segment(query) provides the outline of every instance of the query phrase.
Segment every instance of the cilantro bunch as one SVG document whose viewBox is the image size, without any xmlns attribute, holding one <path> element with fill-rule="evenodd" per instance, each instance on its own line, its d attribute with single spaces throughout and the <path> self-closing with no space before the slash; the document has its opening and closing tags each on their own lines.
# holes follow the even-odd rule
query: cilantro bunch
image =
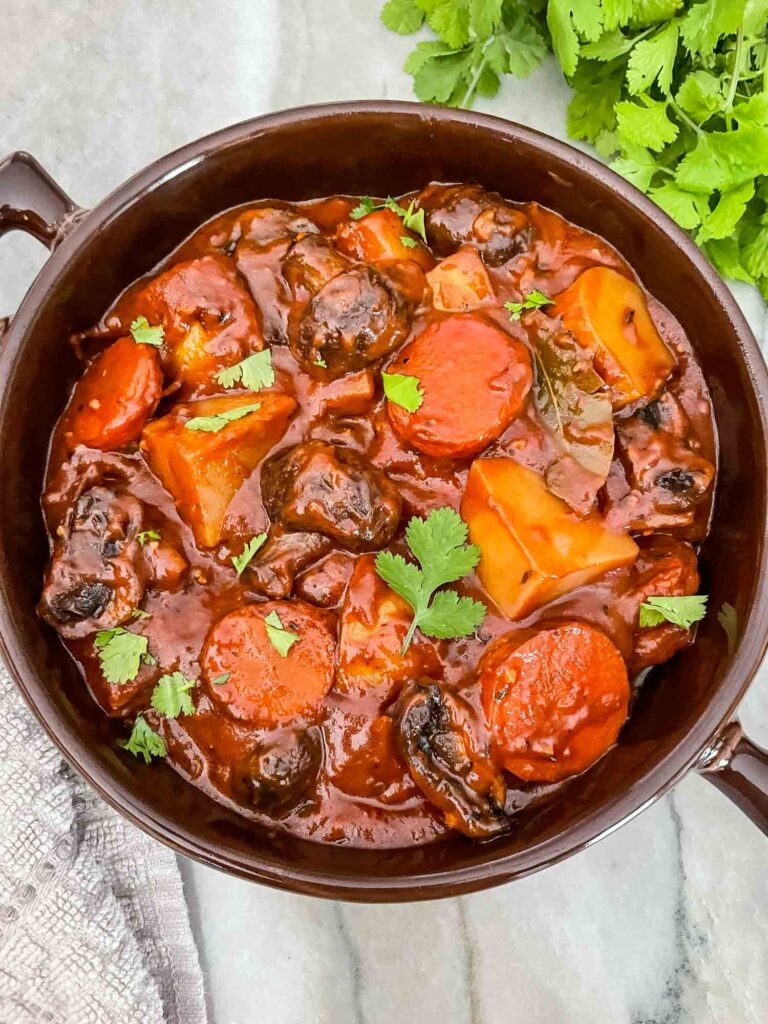
<svg viewBox="0 0 768 1024">
<path fill-rule="evenodd" d="M 470 107 L 476 95 L 493 96 L 498 90 L 502 73 L 526 77 L 542 60 L 550 44 L 574 93 L 568 109 L 567 127 L 570 137 L 591 143 L 612 167 L 648 195 L 694 237 L 723 276 L 756 284 L 768 300 L 768 0 L 548 0 L 387 0 L 381 15 L 385 26 L 406 34 L 427 25 L 439 39 L 419 42 L 404 66 L 414 77 L 414 89 L 420 100 Z"/>
</svg>

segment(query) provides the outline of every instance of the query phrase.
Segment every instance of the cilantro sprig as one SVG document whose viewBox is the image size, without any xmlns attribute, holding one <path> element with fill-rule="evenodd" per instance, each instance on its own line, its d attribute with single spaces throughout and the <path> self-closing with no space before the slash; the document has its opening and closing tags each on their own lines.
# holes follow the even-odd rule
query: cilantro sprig
<svg viewBox="0 0 768 1024">
<path fill-rule="evenodd" d="M 639 615 L 639 624 L 641 628 L 647 628 L 654 627 L 666 622 L 688 629 L 706 616 L 708 595 L 693 595 L 691 596 L 651 596 L 640 606 Z"/>
<path fill-rule="evenodd" d="M 137 535 L 137 540 L 140 545 L 143 546 L 150 540 L 157 541 L 161 541 L 161 534 L 157 531 L 153 529 L 139 532 Z"/>
<path fill-rule="evenodd" d="M 534 290 L 526 294 L 522 302 L 507 302 L 503 305 L 509 311 L 511 320 L 516 321 L 520 319 L 524 311 L 538 309 L 551 304 L 555 301 L 551 299 L 542 292 L 538 290 Z"/>
<path fill-rule="evenodd" d="M 230 409 L 213 415 L 190 418 L 184 425 L 185 429 L 192 431 L 213 432 L 218 432 L 232 422 L 236 421 L 257 410 L 261 407 L 261 402 L 256 402 Z"/>
<path fill-rule="evenodd" d="M 477 96 L 494 96 L 505 73 L 525 77 L 540 64 L 551 46 L 573 93 L 566 118 L 569 137 L 593 144 L 598 153 L 691 234 L 723 276 L 756 284 L 768 301 L 768 23 L 765 0 L 547 0 L 387 0 L 380 15 L 386 27 L 407 35 L 426 25 L 438 38 L 418 43 L 405 62 L 405 70 L 413 76 L 415 93 L 423 101 L 469 107 Z"/>
<path fill-rule="evenodd" d="M 272 645 L 282 657 L 286 657 L 293 645 L 300 640 L 300 635 L 285 628 L 277 612 L 273 609 L 264 619 L 265 627 L 268 639 Z"/>
<path fill-rule="evenodd" d="M 135 756 L 141 756 L 146 763 L 150 763 L 153 757 L 164 757 L 168 754 L 166 746 L 162 737 L 151 729 L 142 715 L 138 715 L 136 719 L 128 740 L 119 743 L 124 749 Z"/>
<path fill-rule="evenodd" d="M 411 200 L 407 209 L 390 196 L 383 203 L 377 204 L 368 196 L 362 196 L 358 204 L 350 213 L 350 219 L 357 220 L 377 210 L 387 209 L 397 214 L 401 219 L 405 228 L 418 234 L 426 245 L 427 239 L 426 234 L 425 213 L 423 209 L 415 210 L 415 200 Z M 401 236 L 401 242 L 409 248 L 415 247 L 416 242 L 408 236 Z"/>
<path fill-rule="evenodd" d="M 172 673 L 163 675 L 158 679 L 151 696 L 151 704 L 154 709 L 165 717 L 175 719 L 181 714 L 188 715 L 194 715 L 196 710 L 189 692 L 196 684 L 196 680 L 186 678 L 181 672 L 177 671 Z"/>
<path fill-rule="evenodd" d="M 414 616 L 403 642 L 401 653 L 406 654 L 417 628 L 425 635 L 438 638 L 450 638 L 471 635 L 483 621 L 487 610 L 484 604 L 450 590 L 437 590 L 445 584 L 459 580 L 474 569 L 480 559 L 480 549 L 475 545 L 467 544 L 468 528 L 457 513 L 448 506 L 431 511 L 425 519 L 413 517 L 406 527 L 406 540 L 420 567 L 389 551 L 378 552 L 375 563 L 377 574 L 412 607 Z"/>
<path fill-rule="evenodd" d="M 241 576 L 243 572 L 260 548 L 263 546 L 267 539 L 267 533 L 265 532 L 252 537 L 245 545 L 241 555 L 232 555 L 231 560 L 237 572 L 237 576 Z"/>
<path fill-rule="evenodd" d="M 162 325 L 151 325 L 145 316 L 139 316 L 130 324 L 130 331 L 134 341 L 138 344 L 146 344 L 155 347 L 161 347 L 164 340 L 164 329 Z"/>
<path fill-rule="evenodd" d="M 265 388 L 270 388 L 274 385 L 275 379 L 271 350 L 267 348 L 259 352 L 254 353 L 233 366 L 225 368 L 216 374 L 216 381 L 226 388 L 230 388 L 240 382 L 246 390 L 257 392 Z"/>
<path fill-rule="evenodd" d="M 96 635 L 94 643 L 98 653 L 102 674 L 107 682 L 118 685 L 134 680 L 142 663 L 155 663 L 148 651 L 148 639 L 119 626 L 112 629 L 99 631 Z"/>
<path fill-rule="evenodd" d="M 385 397 L 391 402 L 404 408 L 411 413 L 417 412 L 423 403 L 424 393 L 418 377 L 410 375 L 398 374 L 381 373 Z"/>
</svg>

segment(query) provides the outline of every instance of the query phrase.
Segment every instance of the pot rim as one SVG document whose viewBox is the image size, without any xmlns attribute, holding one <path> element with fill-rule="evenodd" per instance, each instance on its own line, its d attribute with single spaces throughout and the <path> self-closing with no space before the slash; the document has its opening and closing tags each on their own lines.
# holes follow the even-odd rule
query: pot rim
<svg viewBox="0 0 768 1024">
<path fill-rule="evenodd" d="M 362 872 L 353 879 L 318 870 L 259 863 L 258 851 L 246 856 L 214 848 L 166 817 L 147 810 L 107 768 L 98 763 L 67 721 L 51 724 L 56 709 L 16 637 L 12 624 L 6 582 L 0 579 L 0 651 L 14 681 L 45 730 L 65 758 L 108 804 L 143 830 L 176 851 L 201 862 L 277 888 L 339 898 L 379 901 L 431 898 L 480 890 L 548 867 L 607 836 L 657 800 L 706 755 L 753 680 L 768 646 L 768 519 L 763 524 L 757 585 L 738 650 L 706 709 L 672 751 L 629 790 L 622 791 L 570 831 L 564 847 L 562 832 L 530 847 L 487 862 L 430 873 L 386 877 Z M 40 298 L 54 286 L 61 269 L 97 233 L 108 231 L 112 221 L 144 196 L 219 150 L 290 124 L 369 114 L 395 114 L 419 117 L 426 131 L 434 124 L 456 121 L 481 127 L 513 139 L 564 162 L 606 186 L 667 234 L 709 288 L 729 321 L 756 396 L 764 446 L 768 446 L 768 410 L 760 398 L 768 393 L 768 372 L 756 340 L 729 289 L 697 246 L 655 203 L 604 164 L 577 149 L 536 130 L 499 117 L 434 107 L 409 101 L 364 101 L 327 103 L 291 108 L 250 119 L 200 138 L 148 164 L 81 217 L 47 261 L 23 299 L 0 348 L 0 404 Z"/>
</svg>

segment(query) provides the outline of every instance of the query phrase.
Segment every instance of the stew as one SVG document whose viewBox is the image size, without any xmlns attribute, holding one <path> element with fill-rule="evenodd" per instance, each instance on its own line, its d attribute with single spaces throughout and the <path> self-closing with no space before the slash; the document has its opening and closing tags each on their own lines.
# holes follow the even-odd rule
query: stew
<svg viewBox="0 0 768 1024">
<path fill-rule="evenodd" d="M 401 200 L 335 197 L 303 203 L 264 201 L 223 213 L 197 230 L 152 275 L 129 286 L 94 328 L 71 339 L 85 365 L 53 435 L 43 505 L 52 547 L 39 612 L 58 632 L 104 713 L 120 720 L 122 757 L 163 758 L 185 779 L 244 814 L 312 840 L 375 847 L 425 844 L 454 830 L 478 840 L 514 829 L 518 810 L 532 801 L 566 800 L 565 780 L 587 770 L 616 743 L 647 670 L 691 644 L 707 599 L 698 593 L 697 549 L 707 533 L 716 474 L 716 439 L 708 390 L 685 332 L 608 243 L 534 203 L 516 204 L 478 186 L 433 184 Z"/>
</svg>

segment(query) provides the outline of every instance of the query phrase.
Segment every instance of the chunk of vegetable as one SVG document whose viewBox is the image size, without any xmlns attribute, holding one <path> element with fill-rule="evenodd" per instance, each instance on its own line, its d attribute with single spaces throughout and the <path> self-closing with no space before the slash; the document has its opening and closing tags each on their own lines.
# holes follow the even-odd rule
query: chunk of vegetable
<svg viewBox="0 0 768 1024">
<path fill-rule="evenodd" d="M 412 610 L 408 603 L 387 586 L 375 571 L 374 556 L 367 555 L 358 559 L 349 584 L 340 619 L 338 666 L 335 687 L 339 692 L 359 694 L 375 690 L 383 702 L 392 699 L 406 680 L 421 675 L 427 676 L 440 671 L 440 663 L 434 643 L 418 634 L 403 657 L 401 650 L 413 616 Z"/>
<path fill-rule="evenodd" d="M 154 410 L 161 396 L 163 380 L 157 353 L 152 346 L 135 343 L 131 337 L 123 337 L 116 341 L 93 360 L 77 383 L 62 420 L 61 430 L 68 448 L 80 444 L 103 450 L 117 449 L 138 440 L 145 423 Z"/>
<path fill-rule="evenodd" d="M 639 548 L 629 536 L 610 532 L 596 513 L 581 519 L 560 499 L 550 492 L 541 476 L 510 459 L 479 459 L 471 467 L 461 509 L 462 517 L 468 523 L 470 539 L 482 549 L 478 573 L 485 588 L 504 614 L 513 619 L 522 618 L 538 607 L 575 588 L 590 582 L 610 569 L 633 563 Z"/>
<path fill-rule="evenodd" d="M 322 611 L 298 601 L 288 602 L 277 601 L 260 604 L 249 604 L 224 616 L 210 631 L 201 655 L 202 674 L 214 702 L 223 707 L 234 717 L 265 728 L 292 723 L 297 717 L 314 717 L 333 682 L 335 640 Z M 273 612 L 277 613 L 283 629 L 299 638 L 283 653 L 272 643 L 265 620 Z M 213 682 L 224 676 L 225 682 Z"/>
<path fill-rule="evenodd" d="M 372 263 L 391 260 L 411 260 L 417 263 L 427 272 L 435 263 L 432 255 L 414 233 L 406 229 L 401 218 L 392 209 L 381 209 L 371 213 L 358 220 L 352 220 L 342 223 L 337 230 L 335 240 L 336 247 L 344 254 L 360 261 Z"/>
<path fill-rule="evenodd" d="M 479 667 L 481 697 L 496 754 L 506 770 L 527 781 L 556 781 L 585 770 L 611 747 L 627 717 L 630 691 L 625 663 L 616 647 L 600 629 L 575 620 L 503 637 L 486 652 Z"/>
<path fill-rule="evenodd" d="M 581 274 L 573 284 L 557 296 L 552 316 L 560 315 L 566 329 L 572 332 L 581 344 L 594 354 L 594 367 L 609 386 L 613 407 L 617 409 L 641 399 L 651 399 L 657 394 L 676 365 L 676 359 L 660 336 L 650 315 L 643 291 L 638 285 L 617 271 L 606 267 L 594 267 Z"/>
<path fill-rule="evenodd" d="M 443 260 L 427 274 L 427 281 L 432 290 L 433 305 L 436 309 L 448 312 L 465 312 L 476 308 L 489 299 L 493 299 L 494 293 L 490 278 L 477 249 L 471 246 L 463 246 L 453 255 Z"/>
<path fill-rule="evenodd" d="M 294 398 L 284 394 L 243 392 L 237 395 L 216 397 L 178 406 L 168 415 L 149 424 L 144 431 L 142 444 L 152 469 L 173 497 L 183 518 L 191 528 L 199 545 L 209 548 L 220 541 L 225 513 L 236 492 L 265 455 L 282 437 L 296 405 Z M 247 405 L 258 405 L 257 409 L 240 418 L 224 424 L 221 429 L 211 432 L 186 429 L 185 425 L 190 419 L 220 415 Z"/>
<path fill-rule="evenodd" d="M 480 451 L 499 436 L 521 409 L 532 382 L 531 362 L 526 348 L 501 329 L 476 314 L 457 314 L 431 324 L 414 339 L 402 348 L 387 371 L 417 377 L 425 397 L 417 411 L 411 413 L 401 406 L 388 402 L 388 415 L 397 434 L 419 451 L 440 457 L 468 457 Z"/>
</svg>

